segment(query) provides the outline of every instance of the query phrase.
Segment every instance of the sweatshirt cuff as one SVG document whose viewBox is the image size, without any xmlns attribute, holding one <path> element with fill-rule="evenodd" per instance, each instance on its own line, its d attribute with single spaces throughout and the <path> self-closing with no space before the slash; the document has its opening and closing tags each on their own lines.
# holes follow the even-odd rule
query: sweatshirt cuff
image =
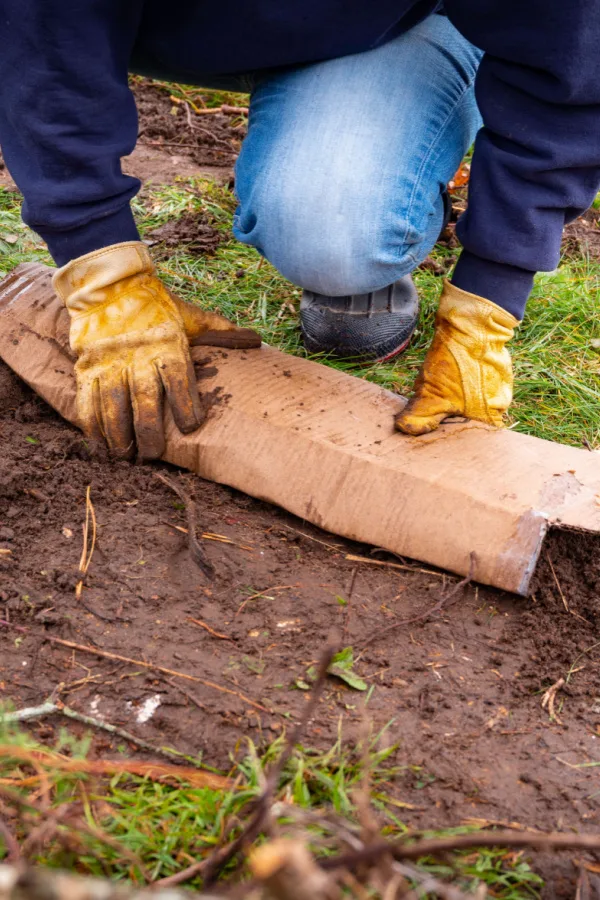
<svg viewBox="0 0 600 900">
<path fill-rule="evenodd" d="M 470 293 L 490 300 L 510 313 L 519 320 L 523 319 L 526 303 L 533 286 L 534 272 L 517 267 L 488 260 L 463 250 L 450 281 L 459 288 Z"/>
<path fill-rule="evenodd" d="M 57 266 L 62 267 L 72 260 L 91 252 L 114 244 L 141 240 L 139 235 L 129 204 L 115 213 L 94 220 L 74 229 L 63 231 L 48 229 L 35 229 L 45 242 Z"/>
</svg>

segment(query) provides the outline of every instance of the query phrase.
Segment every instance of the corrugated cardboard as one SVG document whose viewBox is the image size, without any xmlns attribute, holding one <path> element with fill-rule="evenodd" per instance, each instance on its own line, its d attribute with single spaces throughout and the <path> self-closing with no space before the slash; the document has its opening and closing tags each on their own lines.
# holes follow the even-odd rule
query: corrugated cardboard
<svg viewBox="0 0 600 900">
<path fill-rule="evenodd" d="M 555 525 L 600 532 L 600 455 L 507 431 L 497 431 L 475 423 L 446 424 L 435 434 L 414 439 L 393 431 L 393 417 L 405 400 L 359 378 L 264 347 L 257 351 L 224 351 L 201 346 L 193 349 L 194 359 L 201 362 L 199 389 L 216 397 L 205 425 L 193 435 L 181 436 L 167 411 L 167 461 L 275 504 L 331 532 L 466 575 L 474 552 L 475 580 L 526 595 L 548 527 Z M 75 387 L 72 358 L 67 345 L 68 317 L 51 290 L 51 269 L 33 263 L 15 269 L 0 285 L 0 356 L 65 418 L 75 422 Z"/>
</svg>

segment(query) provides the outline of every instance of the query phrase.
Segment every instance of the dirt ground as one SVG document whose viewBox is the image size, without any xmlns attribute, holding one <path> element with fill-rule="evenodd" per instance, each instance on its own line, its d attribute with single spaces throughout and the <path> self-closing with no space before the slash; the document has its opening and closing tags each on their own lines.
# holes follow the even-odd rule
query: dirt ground
<svg viewBox="0 0 600 900">
<path fill-rule="evenodd" d="M 352 562 L 348 553 L 403 566 L 405 561 L 328 535 L 276 508 L 188 474 L 177 476 L 167 465 L 141 466 L 91 458 L 79 433 L 64 422 L 0 363 L 0 697 L 20 707 L 38 704 L 63 682 L 63 699 L 77 710 L 122 727 L 156 745 L 165 744 L 223 767 L 245 734 L 264 747 L 298 716 L 307 696 L 301 685 L 329 635 L 354 649 L 357 673 L 374 689 L 367 708 L 376 728 L 394 720 L 386 739 L 399 745 L 392 761 L 407 768 L 389 783 L 389 792 L 406 805 L 398 814 L 413 827 L 449 826 L 474 818 L 488 822 L 515 822 L 539 829 L 600 829 L 600 793 L 595 765 L 600 765 L 600 641 L 600 560 L 595 546 L 579 536 L 552 535 L 539 568 L 534 595 L 528 600 L 470 584 L 440 614 L 377 637 L 389 624 L 415 618 L 433 607 L 457 580 L 440 572 Z M 340 720 L 350 747 L 361 725 L 363 695 L 332 678 L 304 744 L 327 748 L 337 738 Z M 177 497 L 155 475 L 168 470 L 196 500 L 201 530 L 222 539 L 203 538 L 202 545 L 216 572 L 209 581 L 193 561 L 187 546 L 185 514 Z M 548 880 L 546 896 L 572 897 L 577 870 L 570 859 L 536 858 L 536 867 Z M 80 598 L 76 594 L 88 484 L 98 523 L 98 540 Z M 52 643 L 56 637 L 195 676 L 193 682 Z M 206 157 L 194 152 L 185 165 L 219 164 L 222 177 L 232 162 L 221 146 L 207 140 Z M 151 98 L 142 102 L 142 139 L 165 142 L 173 136 L 157 127 Z M 30 725 L 40 740 L 51 741 L 64 721 L 55 716 Z M 567 681 L 557 695 L 555 721 L 542 708 L 542 693 L 562 677 Z M 123 742 L 98 731 L 91 753 L 107 758 Z M 174 171 L 170 153 L 157 145 L 167 182 Z M 218 141 L 238 139 L 221 129 L 220 116 L 205 117 L 216 124 Z"/>
<path fill-rule="evenodd" d="M 189 555 L 181 502 L 155 475 L 168 466 L 141 466 L 90 459 L 82 438 L 3 367 L 1 383 L 0 551 L 0 596 L 0 695 L 19 707 L 38 704 L 60 683 L 66 683 L 63 699 L 80 712 L 106 719 L 157 745 L 166 744 L 222 767 L 244 734 L 264 746 L 301 711 L 307 694 L 296 686 L 330 634 L 355 650 L 357 672 L 374 688 L 368 709 L 376 727 L 394 720 L 387 737 L 400 745 L 393 762 L 408 767 L 389 787 L 397 799 L 409 804 L 401 816 L 418 828 L 455 824 L 470 818 L 511 821 L 538 828 L 591 829 L 599 827 L 600 798 L 595 768 L 585 765 L 600 759 L 600 691 L 596 637 L 600 620 L 600 563 L 580 537 L 557 535 L 550 543 L 530 601 L 471 585 L 442 613 L 377 639 L 377 633 L 394 622 L 416 617 L 433 606 L 455 580 L 442 574 L 349 562 L 345 554 L 370 555 L 370 549 L 340 540 L 261 502 L 187 474 L 180 477 L 185 488 L 196 500 L 201 528 L 232 542 L 201 541 L 216 574 L 208 581 Z M 350 747 L 360 725 L 362 695 L 332 678 L 318 715 L 311 724 L 305 743 L 325 748 L 335 740 L 340 719 Z M 98 521 L 98 541 L 80 599 L 75 594 L 88 484 Z M 58 637 L 192 675 L 203 681 L 191 682 L 51 643 Z M 560 722 L 551 722 L 541 706 L 542 691 L 572 672 L 557 699 Z M 568 896 L 575 870 L 567 860 L 557 868 L 556 896 Z M 30 726 L 41 740 L 51 740 L 63 721 L 55 716 Z M 92 752 L 107 756 L 121 743 L 99 732 Z M 399 562 L 377 552 L 371 559 Z"/>
</svg>

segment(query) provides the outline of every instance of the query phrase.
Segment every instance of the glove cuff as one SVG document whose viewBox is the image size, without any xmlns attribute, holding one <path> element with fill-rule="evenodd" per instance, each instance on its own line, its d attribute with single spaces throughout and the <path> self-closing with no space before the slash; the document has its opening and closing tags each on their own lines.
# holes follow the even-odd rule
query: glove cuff
<svg viewBox="0 0 600 900">
<path fill-rule="evenodd" d="M 82 312 L 95 305 L 105 303 L 107 299 L 107 289 L 126 278 L 142 274 L 155 275 L 155 268 L 146 245 L 140 241 L 131 241 L 113 245 L 97 250 L 73 260 L 56 272 L 52 280 L 54 290 L 70 312 Z"/>
<path fill-rule="evenodd" d="M 461 315 L 471 315 L 478 318 L 491 318 L 495 324 L 503 328 L 514 330 L 521 322 L 505 309 L 497 304 L 481 296 L 463 290 L 445 278 L 437 314 L 443 318 L 448 318 L 455 310 Z"/>
</svg>

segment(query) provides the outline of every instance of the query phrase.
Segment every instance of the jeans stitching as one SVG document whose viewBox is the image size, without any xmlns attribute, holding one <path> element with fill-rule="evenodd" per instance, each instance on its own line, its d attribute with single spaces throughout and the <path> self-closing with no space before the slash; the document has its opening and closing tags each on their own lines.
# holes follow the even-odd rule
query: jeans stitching
<svg viewBox="0 0 600 900">
<path fill-rule="evenodd" d="M 475 82 L 475 76 L 473 76 L 449 111 L 427 153 L 423 159 L 419 168 L 415 176 L 415 182 L 406 210 L 406 218 L 407 224 L 402 243 L 406 244 L 409 229 L 408 225 L 411 219 L 413 209 L 415 205 L 415 198 L 417 190 L 421 182 L 424 170 L 431 160 L 435 151 L 439 146 L 443 134 L 447 131 L 449 123 L 456 112 L 464 101 Z M 416 263 L 416 258 L 413 252 L 407 254 L 407 258 Z"/>
</svg>

